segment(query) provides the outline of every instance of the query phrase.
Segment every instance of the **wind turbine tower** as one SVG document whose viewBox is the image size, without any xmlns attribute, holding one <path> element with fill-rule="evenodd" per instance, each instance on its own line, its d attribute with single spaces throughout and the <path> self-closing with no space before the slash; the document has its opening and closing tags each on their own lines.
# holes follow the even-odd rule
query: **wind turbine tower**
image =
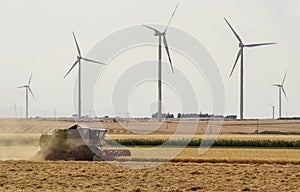
<svg viewBox="0 0 300 192">
<path fill-rule="evenodd" d="M 162 40 L 163 40 L 166 52 L 167 53 L 171 68 L 172 73 L 174 73 L 174 69 L 173 68 L 167 41 L 166 37 L 166 33 L 169 26 L 171 22 L 178 7 L 178 3 L 177 5 L 171 16 L 167 25 L 164 31 L 159 31 L 159 30 L 149 26 L 145 25 L 142 25 L 145 27 L 149 29 L 154 31 L 154 36 L 157 36 L 158 38 L 159 45 L 158 48 L 158 105 L 157 120 L 160 121 L 162 120 L 162 63 Z"/>
<path fill-rule="evenodd" d="M 286 78 L 287 72 L 286 72 L 283 79 L 281 84 L 272 84 L 272 86 L 278 87 L 279 93 L 279 118 L 283 117 L 281 115 L 282 105 L 282 101 L 281 96 L 282 98 L 282 93 L 280 92 L 283 92 L 285 96 L 286 100 L 287 98 L 288 100 L 286 92 L 284 88 L 284 83 Z"/>
<path fill-rule="evenodd" d="M 29 105 L 28 96 L 28 92 L 30 92 L 30 93 L 35 100 L 36 100 L 36 99 L 30 87 L 32 76 L 32 72 L 31 74 L 28 82 L 29 83 L 23 86 L 17 87 L 18 88 L 25 88 L 26 96 L 25 94 L 26 108 L 26 120 L 28 117 Z"/>
<path fill-rule="evenodd" d="M 105 65 L 104 63 L 97 61 L 96 61 L 82 57 L 80 49 L 76 38 L 74 32 L 72 32 L 73 36 L 77 49 L 78 53 L 77 58 L 75 62 L 63 78 L 64 78 L 71 72 L 74 67 L 78 64 L 78 114 L 78 118 L 81 118 L 81 62 L 82 60 L 85 61 L 99 64 L 104 65 Z"/>
<path fill-rule="evenodd" d="M 239 57 L 241 62 L 240 65 L 241 65 L 240 68 L 240 119 L 243 119 L 244 117 L 244 98 L 243 94 L 244 88 L 244 48 L 248 48 L 261 46 L 268 45 L 277 44 L 275 43 L 268 43 L 250 44 L 244 44 L 242 40 L 227 20 L 228 19 L 224 18 L 227 24 L 236 37 L 239 42 L 239 50 L 233 67 L 231 71 L 230 76 L 230 78 L 234 70 L 239 59 Z"/>
</svg>

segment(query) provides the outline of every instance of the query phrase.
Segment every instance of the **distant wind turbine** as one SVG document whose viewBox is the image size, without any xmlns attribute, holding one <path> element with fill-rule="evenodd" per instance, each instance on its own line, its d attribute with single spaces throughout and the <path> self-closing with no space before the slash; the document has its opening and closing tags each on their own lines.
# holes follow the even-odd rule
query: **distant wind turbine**
<svg viewBox="0 0 300 192">
<path fill-rule="evenodd" d="M 103 65 L 105 65 L 104 63 L 96 61 L 82 57 L 80 49 L 76 38 L 74 32 L 72 32 L 77 49 L 78 53 L 78 54 L 77 58 L 75 62 L 63 78 L 64 78 L 71 72 L 74 67 L 78 64 L 78 118 L 81 118 L 81 63 L 82 59 L 84 61 L 91 62 Z"/>
<path fill-rule="evenodd" d="M 18 88 L 25 88 L 26 94 L 26 120 L 28 117 L 28 110 L 29 106 L 28 99 L 28 91 L 29 91 L 35 100 L 36 100 L 36 99 L 30 87 L 32 76 L 32 72 L 31 74 L 28 82 L 29 83 L 23 86 L 17 87 Z"/>
<path fill-rule="evenodd" d="M 268 43 L 250 44 L 244 44 L 242 41 L 242 40 L 230 24 L 227 20 L 228 19 L 224 18 L 226 22 L 238 40 L 239 41 L 239 45 L 240 49 L 239 50 L 233 67 L 231 71 L 230 76 L 230 78 L 234 70 L 239 59 L 240 57 L 241 59 L 240 77 L 240 119 L 243 119 L 243 113 L 244 109 L 243 104 L 243 84 L 244 79 L 243 70 L 243 62 L 244 58 L 243 57 L 244 47 L 256 47 L 260 46 L 276 44 L 277 43 Z"/>
<path fill-rule="evenodd" d="M 178 7 L 178 3 L 177 5 L 171 16 L 167 25 L 164 31 L 159 31 L 159 30 L 149 26 L 145 25 L 142 25 L 145 27 L 149 29 L 154 31 L 154 36 L 158 36 L 159 41 L 158 52 L 158 110 L 157 117 L 158 121 L 161 121 L 162 119 L 162 64 L 161 66 L 162 58 L 162 52 L 161 43 L 163 37 L 163 42 L 165 47 L 166 53 L 167 53 L 171 68 L 172 73 L 174 73 L 174 71 L 170 54 L 167 41 L 166 38 L 166 33 L 169 26 L 171 22 Z"/>
<path fill-rule="evenodd" d="M 286 78 L 287 72 L 286 72 L 284 76 L 283 80 L 281 84 L 273 84 L 271 85 L 279 88 L 279 118 L 281 118 L 281 105 L 282 107 L 281 100 L 281 92 L 282 90 L 284 94 L 286 99 L 287 99 L 287 95 L 285 90 L 284 87 L 284 83 Z"/>
<path fill-rule="evenodd" d="M 275 117 L 275 106 L 273 104 L 269 104 L 270 107 L 272 107 L 272 119 L 276 118 Z"/>
</svg>

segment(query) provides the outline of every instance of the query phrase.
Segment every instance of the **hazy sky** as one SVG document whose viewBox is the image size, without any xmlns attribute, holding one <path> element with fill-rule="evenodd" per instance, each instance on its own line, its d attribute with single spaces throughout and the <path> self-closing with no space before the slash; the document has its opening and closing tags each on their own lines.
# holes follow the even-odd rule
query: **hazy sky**
<svg viewBox="0 0 300 192">
<path fill-rule="evenodd" d="M 59 116 L 69 116 L 74 113 L 73 100 L 73 95 L 76 84 L 77 68 L 74 69 L 66 80 L 62 78 L 76 59 L 76 51 L 71 31 L 76 33 L 83 54 L 87 55 L 96 44 L 114 32 L 133 26 L 144 24 L 166 24 L 175 6 L 179 2 L 179 7 L 171 25 L 190 34 L 200 42 L 207 49 L 218 66 L 223 80 L 225 91 L 225 114 L 239 114 L 239 64 L 231 79 L 229 74 L 234 62 L 238 49 L 238 42 L 222 18 L 227 18 L 239 34 L 245 43 L 278 42 L 277 45 L 249 49 L 245 50 L 244 58 L 245 80 L 245 118 L 271 117 L 272 105 L 276 106 L 276 117 L 278 113 L 278 89 L 269 85 L 273 83 L 280 83 L 286 70 L 288 71 L 285 87 L 288 95 L 288 101 L 283 98 L 283 115 L 300 116 L 300 90 L 297 86 L 300 72 L 299 53 L 300 35 L 300 1 L 294 0 L 225 0 L 153 1 L 127 0 L 123 1 L 76 1 L 72 0 L 60 1 L 55 0 L 47 1 L 29 0 L 25 1 L 9 0 L 0 0 L 0 19 L 1 27 L 0 32 L 1 84 L 0 117 L 14 117 L 16 103 L 19 118 L 22 107 L 24 117 L 25 109 L 25 91 L 15 87 L 27 84 L 30 72 L 34 72 L 31 87 L 37 98 L 35 102 L 30 96 L 30 116 L 43 116 L 44 110 L 47 116 L 53 116 L 55 107 Z M 126 110 L 117 114 L 113 111 L 109 100 L 112 94 L 106 87 L 114 87 L 114 82 L 122 76 L 122 70 L 115 70 L 128 65 L 135 60 L 131 55 L 138 55 L 136 59 L 141 61 L 141 55 L 146 60 L 157 59 L 157 48 L 152 46 L 141 49 L 131 49 L 125 54 L 133 60 L 127 61 L 123 54 L 110 61 L 103 61 L 114 67 L 103 69 L 103 75 L 95 88 L 95 110 L 98 116 L 109 115 L 126 115 Z M 210 89 L 204 76 L 195 74 L 193 68 L 187 64 L 183 68 L 185 59 L 171 50 L 171 54 L 176 68 L 173 78 L 180 78 L 180 74 L 191 72 L 191 80 L 198 83 L 194 91 L 198 96 L 198 106 L 200 111 L 211 113 L 213 101 L 210 97 Z M 157 94 L 156 81 L 151 81 L 142 85 L 129 97 L 130 114 L 134 116 L 147 116 L 156 111 L 155 103 Z M 165 87 L 164 92 L 165 97 L 176 98 L 165 102 L 166 110 L 176 114 L 182 110 L 175 92 Z M 164 77 L 168 78 L 170 74 L 168 63 L 164 63 Z M 89 114 L 90 110 L 83 107 L 83 114 Z M 157 66 L 154 61 L 152 71 L 156 72 Z M 149 37 L 157 41 L 150 30 Z M 192 108 L 188 112 L 200 112 Z M 164 52 L 164 62 L 167 59 Z"/>
</svg>

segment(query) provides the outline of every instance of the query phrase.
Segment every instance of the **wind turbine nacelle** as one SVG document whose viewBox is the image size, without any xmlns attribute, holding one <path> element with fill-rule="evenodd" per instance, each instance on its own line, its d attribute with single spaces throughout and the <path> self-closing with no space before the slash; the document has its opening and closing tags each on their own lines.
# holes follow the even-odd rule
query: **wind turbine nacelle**
<svg viewBox="0 0 300 192">
<path fill-rule="evenodd" d="M 153 35 L 156 36 L 165 36 L 167 34 L 164 32 L 157 32 Z"/>
<path fill-rule="evenodd" d="M 244 44 L 240 42 L 239 45 L 240 48 L 244 47 Z"/>
</svg>

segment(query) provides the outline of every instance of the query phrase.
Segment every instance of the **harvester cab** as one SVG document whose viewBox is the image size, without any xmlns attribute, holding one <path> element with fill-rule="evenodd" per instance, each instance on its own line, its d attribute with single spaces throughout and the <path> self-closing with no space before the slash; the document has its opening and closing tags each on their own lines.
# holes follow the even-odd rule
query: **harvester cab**
<svg viewBox="0 0 300 192">
<path fill-rule="evenodd" d="M 85 143 L 87 145 L 92 145 L 103 146 L 107 130 L 106 129 L 94 128 L 90 128 L 80 127 L 77 125 L 75 125 L 68 129 L 60 129 L 56 130 L 57 135 L 61 135 L 66 136 L 70 139 L 82 139 Z M 64 133 L 59 133 L 62 132 Z"/>
</svg>

